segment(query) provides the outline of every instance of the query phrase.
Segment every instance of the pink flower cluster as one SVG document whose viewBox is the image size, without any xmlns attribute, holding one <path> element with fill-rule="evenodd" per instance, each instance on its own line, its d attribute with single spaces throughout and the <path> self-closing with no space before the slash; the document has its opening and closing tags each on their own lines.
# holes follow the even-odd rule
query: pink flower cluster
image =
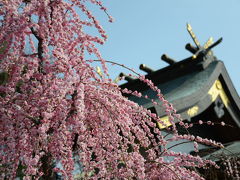
<svg viewBox="0 0 240 180">
<path fill-rule="evenodd" d="M 111 179 L 116 177 L 120 179 L 202 179 L 197 173 L 185 168 L 191 166 L 203 167 L 207 164 L 215 164 L 210 161 L 204 161 L 200 158 L 168 151 L 162 152 L 159 147 L 169 144 L 155 123 L 160 121 L 156 115 L 124 97 L 121 92 L 132 94 L 142 99 L 142 94 L 136 91 L 122 90 L 110 80 L 106 78 L 108 74 L 106 64 L 95 44 L 102 44 L 107 40 L 107 35 L 94 15 L 87 7 L 86 3 L 91 3 L 98 6 L 113 21 L 112 17 L 108 15 L 106 10 L 101 1 L 93 0 L 9 0 L 1 1 L 0 18 L 0 48 L 0 69 L 5 79 L 0 85 L 0 147 L 1 179 L 13 179 L 20 174 L 16 173 L 21 169 L 25 179 L 37 179 L 41 177 L 48 178 L 52 177 L 54 172 L 58 172 L 66 179 L 73 179 L 75 157 L 79 157 L 78 161 L 82 163 L 85 179 Z M 139 75 L 140 80 L 146 83 L 157 95 L 158 100 L 163 103 L 166 112 L 172 124 L 171 131 L 177 139 L 186 139 L 214 146 L 220 146 L 216 142 L 198 137 L 186 135 L 178 135 L 174 119 L 180 118 L 171 104 L 165 99 L 158 88 L 150 81 Z M 104 73 L 100 78 L 89 61 L 85 59 L 90 55 L 99 59 Z M 95 35 L 85 32 L 86 27 L 95 28 L 99 34 Z M 175 157 L 177 161 L 165 162 L 163 156 L 170 156 Z M 54 167 L 54 162 L 59 162 L 63 168 Z M 150 100 L 155 104 L 158 104 L 154 100 Z"/>
</svg>

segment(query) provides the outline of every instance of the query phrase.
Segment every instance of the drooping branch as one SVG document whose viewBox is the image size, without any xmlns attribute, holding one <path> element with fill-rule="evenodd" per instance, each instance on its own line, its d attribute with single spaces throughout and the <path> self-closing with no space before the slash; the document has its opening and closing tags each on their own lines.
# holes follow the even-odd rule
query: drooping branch
<svg viewBox="0 0 240 180">
<path fill-rule="evenodd" d="M 79 152 L 79 156 L 87 179 L 149 179 L 167 174 L 165 179 L 174 179 L 190 177 L 184 166 L 189 160 L 180 163 L 170 162 L 168 167 L 163 167 L 164 159 L 157 156 L 155 152 L 147 149 L 149 144 L 151 149 L 158 149 L 161 144 L 165 145 L 165 141 L 161 141 L 163 136 L 157 126 L 150 123 L 152 117 L 157 123 L 159 118 L 155 115 L 123 97 L 120 88 L 109 80 L 97 77 L 97 73 L 84 57 L 78 47 L 95 55 L 101 60 L 91 60 L 101 62 L 105 74 L 107 75 L 106 63 L 116 64 L 129 70 L 158 94 L 159 100 L 164 101 L 168 111 L 173 112 L 172 108 L 163 97 L 159 89 L 149 80 L 121 64 L 103 60 L 99 52 L 91 44 L 102 44 L 101 36 L 106 41 L 107 36 L 97 20 L 87 8 L 85 2 L 89 2 L 99 6 L 102 11 L 106 12 L 100 1 L 94 0 L 83 1 L 79 0 L 60 1 L 50 0 L 50 4 L 43 0 L 24 0 L 28 5 L 23 7 L 23 11 L 16 12 L 17 4 L 6 2 L 3 11 L 7 18 L 3 17 L 3 27 L 11 27 L 14 20 L 14 29 L 21 29 L 23 24 L 27 24 L 27 30 L 15 33 L 16 41 L 23 40 L 29 33 L 36 38 L 38 46 L 37 51 L 30 55 L 15 54 L 24 51 L 22 43 L 13 43 L 13 50 L 8 54 L 9 61 L 0 61 L 0 68 L 11 69 L 9 73 L 11 83 L 6 83 L 8 87 L 0 87 L 9 91 L 6 97 L 0 97 L 0 112 L 9 112 L 0 117 L 0 129 L 2 133 L 0 139 L 1 152 L 0 157 L 1 164 L 9 165 L 4 170 L 7 174 L 5 179 L 14 179 L 17 165 L 21 162 L 26 168 L 24 176 L 28 179 L 38 177 L 42 179 L 52 179 L 54 171 L 62 174 L 65 179 L 73 179 L 74 160 L 73 156 L 75 152 Z M 34 23 L 25 17 L 32 15 L 41 18 L 41 29 L 35 28 Z M 101 34 L 97 38 L 84 31 L 86 26 L 93 26 Z M 21 87 L 22 93 L 14 90 L 19 79 L 25 79 L 24 83 Z M 82 14 L 75 10 L 80 9 L 92 23 L 81 21 Z M 53 66 L 47 70 L 45 63 L 56 59 Z M 45 51 L 45 43 L 50 38 L 51 44 L 47 44 L 51 52 Z M 62 168 L 54 168 L 54 162 L 61 162 Z M 146 153 L 152 165 L 149 169 L 149 163 L 143 158 Z M 142 97 L 141 93 L 126 91 L 127 93 Z M 7 31 L 0 30 L 0 37 L 4 37 Z M 60 78 L 55 75 L 60 72 L 64 74 L 64 78 Z M 25 66 L 29 67 L 24 74 L 20 73 Z M 67 98 L 66 95 L 71 95 L 72 99 Z M 83 86 L 77 86 L 78 83 L 83 83 Z M 34 41 L 31 45 L 35 50 Z M 196 179 L 202 179 L 195 174 Z M 202 160 L 195 159 L 196 163 Z M 70 15 L 66 17 L 68 10 Z M 48 36 L 53 32 L 54 36 Z M 80 35 L 77 40 L 76 35 Z M 75 43 L 73 47 L 72 39 Z M 168 117 L 172 117 L 170 112 Z"/>
<path fill-rule="evenodd" d="M 45 154 L 47 155 L 44 155 L 41 159 L 42 164 L 41 169 L 44 174 L 42 177 L 43 180 L 52 180 L 56 179 L 55 177 L 56 173 L 55 175 L 53 171 L 54 165 L 52 161 L 52 156 L 49 154 Z"/>
<path fill-rule="evenodd" d="M 43 38 L 41 38 L 33 27 L 30 28 L 32 33 L 36 38 L 38 41 L 38 50 L 37 55 L 38 53 L 38 58 L 40 59 L 39 64 L 39 68 L 38 68 L 40 73 L 43 73 Z"/>
</svg>

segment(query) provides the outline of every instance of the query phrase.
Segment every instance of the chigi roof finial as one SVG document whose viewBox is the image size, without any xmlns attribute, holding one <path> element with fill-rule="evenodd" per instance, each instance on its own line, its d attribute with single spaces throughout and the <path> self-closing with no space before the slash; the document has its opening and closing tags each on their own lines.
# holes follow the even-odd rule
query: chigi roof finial
<svg viewBox="0 0 240 180">
<path fill-rule="evenodd" d="M 209 38 L 206 43 L 202 46 L 200 44 L 195 34 L 192 30 L 191 24 L 187 23 L 187 31 L 188 31 L 196 46 L 196 47 L 193 46 L 189 43 L 184 47 L 192 53 L 193 53 L 192 59 L 195 59 L 199 57 L 203 57 L 207 55 L 212 55 L 211 49 L 220 43 L 221 43 L 222 39 L 223 38 L 221 38 L 214 43 L 212 37 Z"/>
</svg>

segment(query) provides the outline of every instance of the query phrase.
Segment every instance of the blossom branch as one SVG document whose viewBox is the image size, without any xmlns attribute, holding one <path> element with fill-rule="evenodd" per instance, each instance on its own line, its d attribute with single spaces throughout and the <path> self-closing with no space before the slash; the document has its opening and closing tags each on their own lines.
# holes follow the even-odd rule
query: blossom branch
<svg viewBox="0 0 240 180">
<path fill-rule="evenodd" d="M 34 29 L 32 26 L 31 29 L 30 27 L 32 33 L 36 38 L 38 41 L 38 50 L 37 55 L 38 53 L 38 58 L 40 59 L 39 66 L 39 71 L 40 73 L 43 72 L 43 37 L 42 39 Z"/>
</svg>

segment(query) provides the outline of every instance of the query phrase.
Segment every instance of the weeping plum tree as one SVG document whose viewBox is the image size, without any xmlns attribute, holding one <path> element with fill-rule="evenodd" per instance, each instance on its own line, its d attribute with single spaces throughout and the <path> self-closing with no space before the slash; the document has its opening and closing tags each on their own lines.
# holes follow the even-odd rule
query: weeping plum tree
<svg viewBox="0 0 240 180">
<path fill-rule="evenodd" d="M 182 139 L 220 146 L 217 143 L 189 135 L 179 136 L 173 119 L 179 118 L 171 105 L 166 101 L 158 88 L 149 80 L 137 75 L 140 80 L 145 82 L 152 90 L 156 91 L 157 96 L 164 106 L 172 124 L 172 138 L 165 140 L 156 122 L 162 123 L 156 115 L 124 97 L 122 93 L 129 93 L 141 97 L 141 93 L 130 91 L 126 89 L 122 90 L 108 77 L 107 62 L 102 57 L 96 46 L 106 41 L 107 35 L 92 12 L 87 8 L 89 4 L 97 7 L 112 21 L 101 1 L 93 0 L 0 0 L 0 68 L 1 72 L 0 91 L 0 164 L 1 179 L 10 179 L 22 175 L 26 179 L 54 179 L 54 173 L 60 174 L 66 179 L 73 179 L 74 161 L 80 162 L 83 168 L 83 179 L 90 179 L 185 179 L 203 179 L 194 170 L 187 167 L 205 167 L 213 162 L 204 160 L 199 157 L 173 152 L 166 148 L 168 142 Z M 99 61 L 103 73 L 100 77 L 91 62 Z M 97 35 L 92 35 L 85 31 L 86 27 L 97 30 Z M 165 156 L 175 157 L 174 161 L 164 161 Z"/>
</svg>

